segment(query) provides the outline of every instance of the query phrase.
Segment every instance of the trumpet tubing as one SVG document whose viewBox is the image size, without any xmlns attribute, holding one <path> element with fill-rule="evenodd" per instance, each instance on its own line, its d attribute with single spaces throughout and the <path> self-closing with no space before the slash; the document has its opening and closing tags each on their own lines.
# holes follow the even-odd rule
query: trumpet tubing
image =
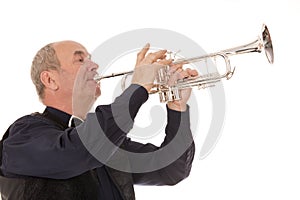
<svg viewBox="0 0 300 200">
<path fill-rule="evenodd" d="M 168 71 L 170 66 L 165 66 L 159 70 L 155 82 L 154 86 L 149 93 L 152 94 L 159 93 L 160 102 L 165 102 L 177 100 L 181 98 L 180 94 L 180 90 L 183 89 L 197 87 L 201 89 L 213 86 L 223 78 L 230 79 L 234 73 L 235 69 L 231 69 L 231 66 L 229 58 L 230 56 L 248 53 L 260 53 L 264 51 L 268 61 L 271 65 L 274 61 L 274 57 L 273 48 L 271 37 L 268 29 L 266 25 L 263 25 L 261 33 L 256 40 L 247 44 L 236 47 L 223 50 L 218 52 L 200 56 L 189 58 L 179 59 L 173 62 L 175 64 L 187 64 L 201 61 L 217 57 L 223 59 L 225 64 L 225 73 L 221 74 L 218 72 L 210 73 L 177 81 L 176 85 L 170 86 L 168 85 L 169 75 Z M 122 82 L 122 86 L 125 90 L 125 81 L 128 75 L 132 74 L 134 70 L 125 72 L 115 73 L 106 76 L 102 76 L 98 75 L 93 78 L 97 82 L 103 79 L 115 77 L 120 76 L 124 76 Z"/>
</svg>

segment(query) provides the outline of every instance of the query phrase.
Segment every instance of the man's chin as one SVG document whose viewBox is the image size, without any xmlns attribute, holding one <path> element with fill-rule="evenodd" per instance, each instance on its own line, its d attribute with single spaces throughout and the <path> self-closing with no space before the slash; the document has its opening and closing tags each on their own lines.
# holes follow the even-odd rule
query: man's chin
<svg viewBox="0 0 300 200">
<path fill-rule="evenodd" d="M 95 96 L 96 100 L 101 94 L 101 90 L 100 87 L 97 87 L 95 92 Z"/>
</svg>

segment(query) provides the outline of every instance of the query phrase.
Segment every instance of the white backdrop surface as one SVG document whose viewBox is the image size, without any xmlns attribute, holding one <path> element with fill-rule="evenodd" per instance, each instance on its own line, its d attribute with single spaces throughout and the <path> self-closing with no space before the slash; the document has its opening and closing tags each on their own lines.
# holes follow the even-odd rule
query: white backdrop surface
<svg viewBox="0 0 300 200">
<path fill-rule="evenodd" d="M 236 0 L 186 1 L 103 1 L 57 1 L 12 0 L 0 3 L 1 36 L 0 41 L 1 61 L 0 88 L 1 92 L 0 115 L 0 133 L 4 133 L 7 127 L 20 116 L 36 111 L 43 111 L 43 106 L 38 99 L 30 79 L 30 67 L 33 56 L 41 47 L 50 42 L 62 40 L 74 40 L 84 44 L 90 52 L 107 39 L 123 32 L 141 28 L 161 28 L 176 31 L 192 39 L 209 52 L 231 47 L 252 41 L 257 36 L 263 22 L 268 25 L 273 41 L 275 60 L 274 65 L 269 65 L 262 55 L 250 55 L 232 58 L 236 71 L 234 77 L 229 81 L 223 81 L 226 98 L 226 118 L 222 132 L 222 136 L 212 153 L 203 160 L 198 159 L 203 135 L 196 138 L 197 152 L 190 177 L 174 187 L 154 187 L 136 186 L 137 199 L 203 199 L 207 200 L 224 199 L 238 200 L 243 199 L 299 199 L 300 169 L 300 144 L 299 118 L 300 114 L 299 79 L 300 70 L 298 61 L 300 2 L 296 0 L 277 1 L 263 0 L 242 1 Z M 203 111 L 208 117 L 203 116 L 200 121 L 204 134 L 209 123 L 210 107 L 209 95 L 204 91 L 199 91 L 196 95 L 202 101 Z"/>
</svg>

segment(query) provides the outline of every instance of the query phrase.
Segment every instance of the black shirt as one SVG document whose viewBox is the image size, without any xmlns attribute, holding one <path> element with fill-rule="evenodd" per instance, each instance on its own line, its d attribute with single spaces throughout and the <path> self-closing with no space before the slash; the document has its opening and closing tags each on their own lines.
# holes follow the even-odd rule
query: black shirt
<svg viewBox="0 0 300 200">
<path fill-rule="evenodd" d="M 132 85 L 110 105 L 97 106 L 95 113 L 88 115 L 86 120 L 79 127 L 84 131 L 77 131 L 76 128 L 68 127 L 68 123 L 71 116 L 63 112 L 53 108 L 47 107 L 45 111 L 49 114 L 48 118 L 52 118 L 60 123 L 55 123 L 42 117 L 38 117 L 34 115 L 28 115 L 21 118 L 11 125 L 9 132 L 9 136 L 3 143 L 2 161 L 1 170 L 6 177 L 11 177 L 30 176 L 55 179 L 68 179 L 82 174 L 90 170 L 96 170 L 99 183 L 99 199 L 113 199 L 117 200 L 122 199 L 120 194 L 116 186 L 110 177 L 104 165 L 92 156 L 83 144 L 80 136 L 80 132 L 86 133 L 90 123 L 96 118 L 107 137 L 115 144 L 116 148 L 122 145 L 128 150 L 134 152 L 151 152 L 160 148 L 150 144 L 145 145 L 131 141 L 126 136 L 133 125 L 133 121 L 140 107 L 148 99 L 148 93 L 144 88 L 137 85 Z M 194 154 L 194 145 L 191 145 L 189 149 L 173 164 L 160 171 L 156 172 L 132 174 L 134 183 L 141 184 L 159 185 L 172 184 L 176 177 L 181 177 L 185 178 L 189 173 Z M 162 146 L 170 142 L 174 137 L 178 131 L 178 122 L 183 122 L 182 132 L 187 135 L 191 136 L 188 111 L 182 113 L 168 109 L 168 125 L 166 129 L 166 136 Z M 112 112 L 112 110 L 119 110 L 117 118 Z M 116 119 L 123 126 L 121 127 L 116 127 Z M 102 145 L 104 150 L 105 144 Z M 100 151 L 102 147 L 100 144 Z"/>
</svg>

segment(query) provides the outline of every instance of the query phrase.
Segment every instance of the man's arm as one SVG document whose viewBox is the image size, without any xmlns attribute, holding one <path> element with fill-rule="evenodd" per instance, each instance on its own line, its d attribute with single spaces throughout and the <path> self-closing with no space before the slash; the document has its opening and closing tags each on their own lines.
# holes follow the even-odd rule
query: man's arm
<svg viewBox="0 0 300 200">
<path fill-rule="evenodd" d="M 188 106 L 186 112 L 180 112 L 168 109 L 168 123 L 166 127 L 166 135 L 164 140 L 160 147 L 158 147 L 152 144 L 143 144 L 136 142 L 131 141 L 127 139 L 122 146 L 125 150 L 138 153 L 146 153 L 153 152 L 153 156 L 147 160 L 147 166 L 157 166 L 164 165 L 163 168 L 153 170 L 155 171 L 140 173 L 133 173 L 133 179 L 135 184 L 150 185 L 172 185 L 176 184 L 188 176 L 191 170 L 193 158 L 194 158 L 195 148 L 190 128 L 189 115 L 189 109 Z M 166 163 L 161 163 L 164 158 Z M 164 152 L 164 156 L 161 156 L 162 153 L 160 151 Z M 168 161 L 173 161 L 168 164 L 167 163 Z"/>
<path fill-rule="evenodd" d="M 190 172 L 195 151 L 195 148 L 190 128 L 189 111 L 188 105 L 186 104 L 191 94 L 191 88 L 180 90 L 181 98 L 180 100 L 172 101 L 167 103 L 168 123 L 166 129 L 166 134 L 165 139 L 161 146 L 157 147 L 151 144 L 144 145 L 128 140 L 125 143 L 126 150 L 141 153 L 153 152 L 149 158 L 143 160 L 147 164 L 144 166 L 151 166 L 152 170 L 147 169 L 148 172 L 144 173 L 133 173 L 133 179 L 135 184 L 158 185 L 172 185 L 176 184 L 188 176 Z M 177 80 L 186 78 L 192 76 L 197 76 L 198 74 L 196 70 L 187 69 L 185 70 L 182 69 L 182 64 L 172 65 L 169 71 L 171 75 L 167 85 L 175 85 Z M 131 159 L 131 164 L 133 163 Z"/>
</svg>

